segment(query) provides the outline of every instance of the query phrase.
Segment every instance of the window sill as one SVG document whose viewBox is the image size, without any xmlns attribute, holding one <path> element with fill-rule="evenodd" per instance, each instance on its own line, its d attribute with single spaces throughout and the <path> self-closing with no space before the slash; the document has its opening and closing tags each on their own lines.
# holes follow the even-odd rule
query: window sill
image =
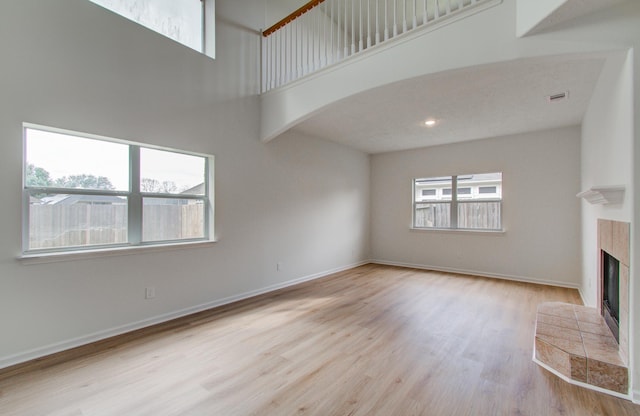
<svg viewBox="0 0 640 416">
<path fill-rule="evenodd" d="M 68 261 L 73 261 L 117 256 L 132 255 L 151 252 L 157 252 L 186 249 L 211 245 L 217 242 L 216 240 L 205 240 L 201 241 L 194 241 L 173 243 L 135 246 L 113 247 L 96 249 L 56 252 L 25 253 L 17 257 L 20 262 L 24 264 L 37 264 Z"/>
<path fill-rule="evenodd" d="M 449 233 L 458 234 L 481 235 L 502 236 L 507 233 L 505 229 L 497 230 L 489 230 L 461 229 L 434 228 L 421 228 L 411 227 L 410 230 L 412 231 L 434 233 Z"/>
</svg>

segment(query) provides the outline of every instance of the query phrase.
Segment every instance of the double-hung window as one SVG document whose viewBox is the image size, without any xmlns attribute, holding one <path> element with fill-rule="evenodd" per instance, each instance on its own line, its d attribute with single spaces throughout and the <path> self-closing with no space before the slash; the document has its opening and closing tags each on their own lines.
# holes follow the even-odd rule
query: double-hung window
<svg viewBox="0 0 640 416">
<path fill-rule="evenodd" d="M 413 227 L 420 229 L 452 229 L 485 230 L 497 231 L 502 229 L 502 172 L 474 174 L 421 178 L 413 179 Z"/>
<path fill-rule="evenodd" d="M 23 233 L 23 250 L 25 254 L 164 244 L 209 240 L 212 233 L 212 184 L 213 156 L 156 147 L 90 135 L 25 124 L 24 130 Z"/>
</svg>

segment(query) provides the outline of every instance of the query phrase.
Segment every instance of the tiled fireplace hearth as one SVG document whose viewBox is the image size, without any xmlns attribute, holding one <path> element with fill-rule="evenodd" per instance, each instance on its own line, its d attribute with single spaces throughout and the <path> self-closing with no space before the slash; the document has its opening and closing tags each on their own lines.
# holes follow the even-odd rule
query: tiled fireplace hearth
<svg viewBox="0 0 640 416">
<path fill-rule="evenodd" d="M 557 302 L 540 303 L 537 314 L 534 350 L 534 360 L 571 383 L 592 387 L 624 396 L 628 395 L 629 325 L 629 223 L 606 220 L 598 220 L 598 308 L 593 308 Z M 602 264 L 604 252 L 619 261 L 619 341 L 618 343 L 602 315 L 603 283 L 603 269 Z"/>
</svg>

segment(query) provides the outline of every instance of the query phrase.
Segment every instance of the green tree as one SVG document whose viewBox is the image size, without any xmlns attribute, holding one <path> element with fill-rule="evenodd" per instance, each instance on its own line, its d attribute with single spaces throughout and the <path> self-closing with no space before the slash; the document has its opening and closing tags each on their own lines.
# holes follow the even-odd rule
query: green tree
<svg viewBox="0 0 640 416">
<path fill-rule="evenodd" d="M 47 187 L 52 186 L 53 182 L 50 176 L 50 173 L 41 167 L 37 167 L 32 164 L 27 164 L 26 181 L 26 185 L 33 187 Z"/>
<path fill-rule="evenodd" d="M 75 175 L 65 176 L 58 178 L 54 181 L 54 186 L 58 187 L 69 188 L 96 189 L 111 190 L 115 189 L 115 188 L 108 178 L 103 176 L 97 176 L 90 174 L 77 174 Z"/>
</svg>

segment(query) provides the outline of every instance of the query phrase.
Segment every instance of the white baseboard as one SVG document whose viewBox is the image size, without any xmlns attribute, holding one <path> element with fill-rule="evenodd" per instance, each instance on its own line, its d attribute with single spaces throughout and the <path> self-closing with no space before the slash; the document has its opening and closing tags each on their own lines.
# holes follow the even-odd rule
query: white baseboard
<svg viewBox="0 0 640 416">
<path fill-rule="evenodd" d="M 526 277 L 500 274 L 471 270 L 426 265 L 397 262 L 373 259 L 369 263 L 419 269 L 468 275 L 493 278 L 529 283 L 538 284 L 575 289 L 580 289 L 579 284 L 571 284 L 564 282 L 560 282 L 549 280 L 535 279 Z"/>
<path fill-rule="evenodd" d="M 587 304 L 586 299 L 582 291 L 582 286 L 579 286 L 578 289 L 579 294 L 582 301 L 583 305 L 587 306 L 591 306 L 593 305 L 588 305 L 588 302 Z"/>
<path fill-rule="evenodd" d="M 147 327 L 165 322 L 199 312 L 271 292 L 294 285 L 324 277 L 329 275 L 370 263 L 366 260 L 322 272 L 309 275 L 240 294 L 153 317 L 135 322 L 82 336 L 4 357 L 0 357 L 0 369 L 8 367 L 67 350 Z"/>
</svg>

